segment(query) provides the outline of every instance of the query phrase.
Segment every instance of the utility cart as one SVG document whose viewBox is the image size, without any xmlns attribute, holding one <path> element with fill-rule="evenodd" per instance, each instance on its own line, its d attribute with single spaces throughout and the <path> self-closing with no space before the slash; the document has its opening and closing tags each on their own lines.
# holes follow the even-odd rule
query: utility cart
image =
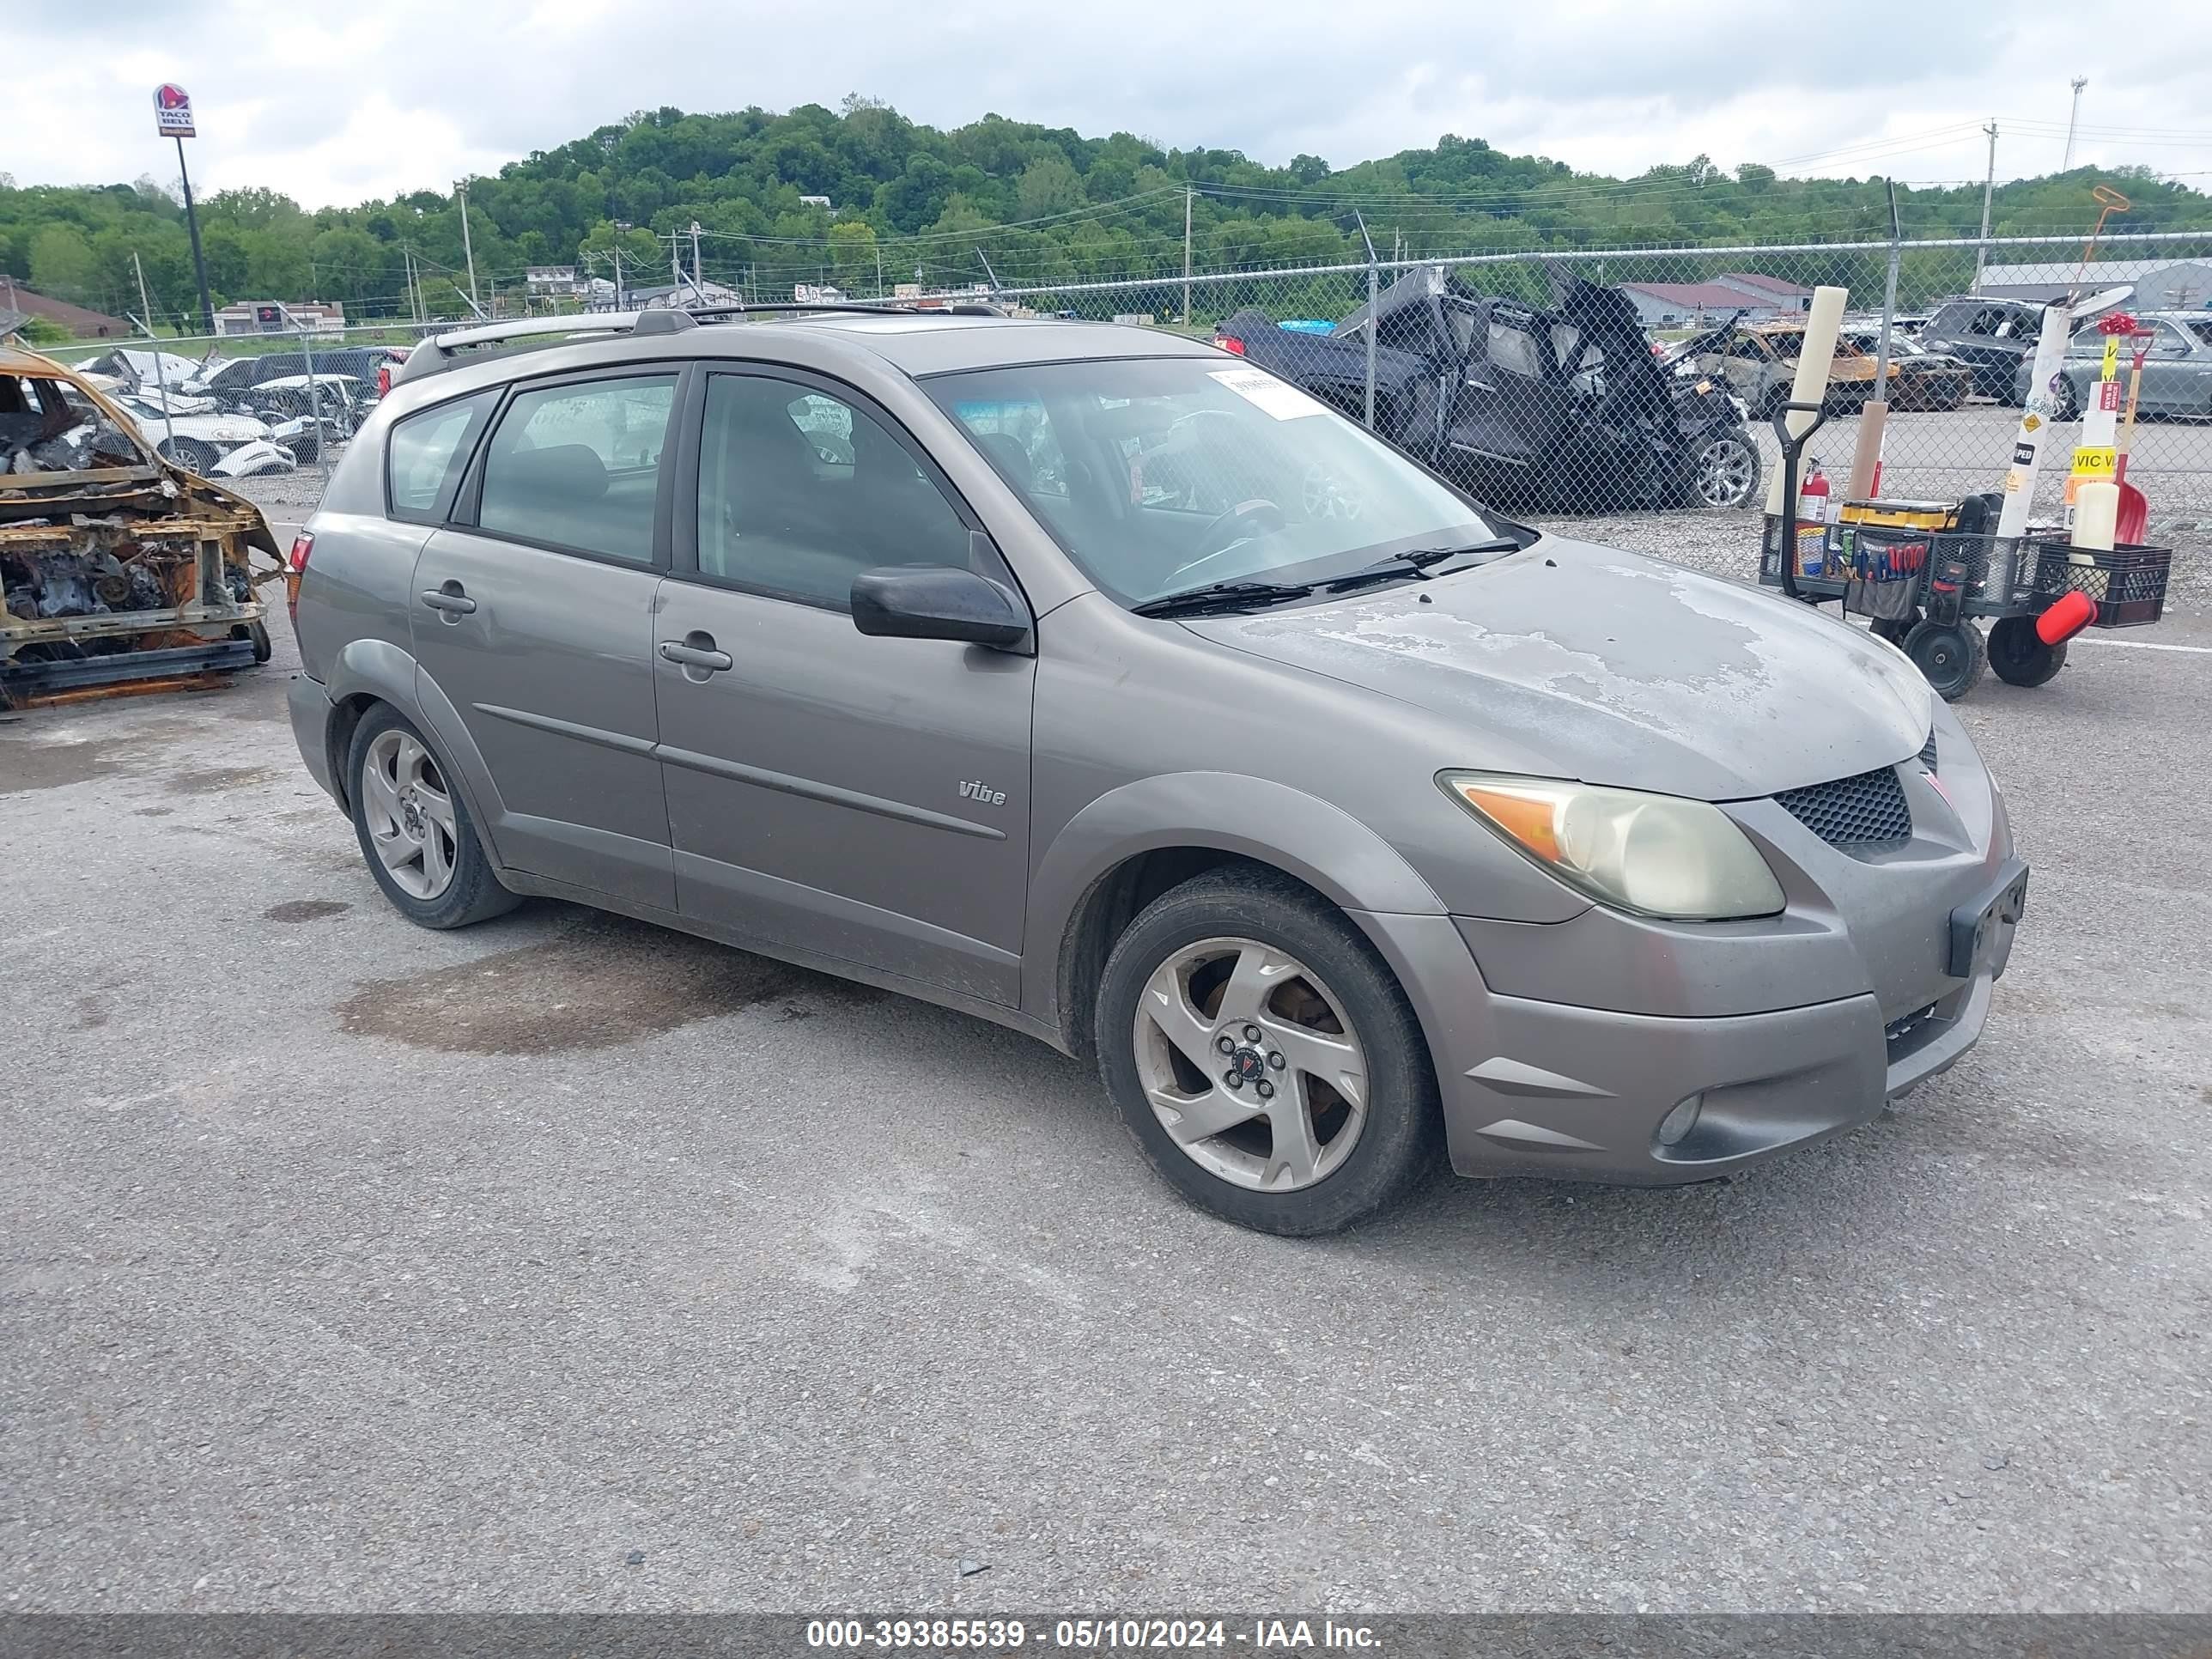
<svg viewBox="0 0 2212 1659">
<path fill-rule="evenodd" d="M 2008 684 L 2031 687 L 2050 681 L 2065 664 L 2067 639 L 2085 626 L 2124 627 L 2154 623 L 2162 611 L 2172 556 L 2170 549 L 2131 544 L 2108 550 L 2076 547 L 2057 534 L 2002 540 L 1994 534 L 2002 496 L 1992 492 L 1953 502 L 1876 500 L 1845 502 L 1834 522 L 1766 514 L 1759 580 L 1808 603 L 1838 602 L 1847 613 L 1868 617 L 1872 631 L 1900 647 L 1947 702 L 1965 696 L 1988 666 Z M 1825 418 L 1808 405 L 1789 404 L 1774 416 L 1783 453 L 1783 502 L 1794 510 L 1802 451 Z M 1786 415 L 1794 410 L 1815 416 L 1802 434 L 1788 431 Z M 1990 623 L 1986 641 L 1977 619 Z"/>
</svg>

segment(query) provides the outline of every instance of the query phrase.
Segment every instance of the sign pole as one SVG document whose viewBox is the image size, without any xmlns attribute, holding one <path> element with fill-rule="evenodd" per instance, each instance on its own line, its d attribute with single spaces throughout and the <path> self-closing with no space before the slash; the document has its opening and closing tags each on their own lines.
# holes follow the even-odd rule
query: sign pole
<svg viewBox="0 0 2212 1659">
<path fill-rule="evenodd" d="M 180 179 L 204 324 L 207 333 L 211 337 L 215 332 L 212 304 L 200 234 L 197 222 L 196 210 L 185 161 L 182 136 L 175 139 L 179 167 Z"/>
</svg>

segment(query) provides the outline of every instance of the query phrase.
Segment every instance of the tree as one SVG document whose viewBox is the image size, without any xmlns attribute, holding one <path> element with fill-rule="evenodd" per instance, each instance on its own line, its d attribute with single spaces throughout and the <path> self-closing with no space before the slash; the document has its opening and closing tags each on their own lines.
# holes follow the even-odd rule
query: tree
<svg viewBox="0 0 2212 1659">
<path fill-rule="evenodd" d="M 1021 221 L 1032 221 L 1066 213 L 1084 204 L 1082 179 L 1064 155 L 1054 150 L 1042 155 L 1026 167 L 1020 175 L 1016 194 L 1017 212 Z"/>
<path fill-rule="evenodd" d="M 97 269 L 90 244 L 76 228 L 57 223 L 38 232 L 30 243 L 28 277 L 33 289 L 53 297 L 80 301 L 92 298 Z"/>
<path fill-rule="evenodd" d="M 878 240 L 873 227 L 860 220 L 844 220 L 830 226 L 827 239 L 832 262 L 841 276 L 853 280 L 865 275 L 872 276 L 877 268 Z"/>
</svg>

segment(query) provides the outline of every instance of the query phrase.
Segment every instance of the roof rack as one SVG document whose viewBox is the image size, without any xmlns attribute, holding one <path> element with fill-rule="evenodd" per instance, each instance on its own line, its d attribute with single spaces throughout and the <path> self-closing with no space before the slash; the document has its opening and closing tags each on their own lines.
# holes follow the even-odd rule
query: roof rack
<svg viewBox="0 0 2212 1659">
<path fill-rule="evenodd" d="M 499 344 L 514 339 L 559 335 L 630 334 L 642 336 L 672 334 L 696 326 L 691 313 L 681 310 L 659 308 L 641 311 L 518 319 L 473 326 L 426 337 L 393 375 L 394 385 L 455 366 L 458 354 L 465 349 Z"/>
<path fill-rule="evenodd" d="M 1007 313 L 1001 307 L 978 301 L 963 301 L 937 304 L 912 301 L 847 301 L 818 302 L 775 301 L 684 307 L 686 313 L 695 319 L 715 319 L 757 314 L 848 313 L 935 316 L 942 315 L 1005 317 Z"/>
</svg>

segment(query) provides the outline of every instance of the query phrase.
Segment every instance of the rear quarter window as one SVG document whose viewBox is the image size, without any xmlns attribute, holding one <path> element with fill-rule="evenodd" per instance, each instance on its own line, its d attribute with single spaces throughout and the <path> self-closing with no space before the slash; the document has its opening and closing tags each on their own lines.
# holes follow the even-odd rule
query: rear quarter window
<svg viewBox="0 0 2212 1659">
<path fill-rule="evenodd" d="M 386 440 L 386 483 L 388 515 L 398 519 L 431 521 L 441 520 L 450 505 L 453 489 L 473 438 L 497 397 L 489 392 L 410 415 L 392 425 Z"/>
</svg>

